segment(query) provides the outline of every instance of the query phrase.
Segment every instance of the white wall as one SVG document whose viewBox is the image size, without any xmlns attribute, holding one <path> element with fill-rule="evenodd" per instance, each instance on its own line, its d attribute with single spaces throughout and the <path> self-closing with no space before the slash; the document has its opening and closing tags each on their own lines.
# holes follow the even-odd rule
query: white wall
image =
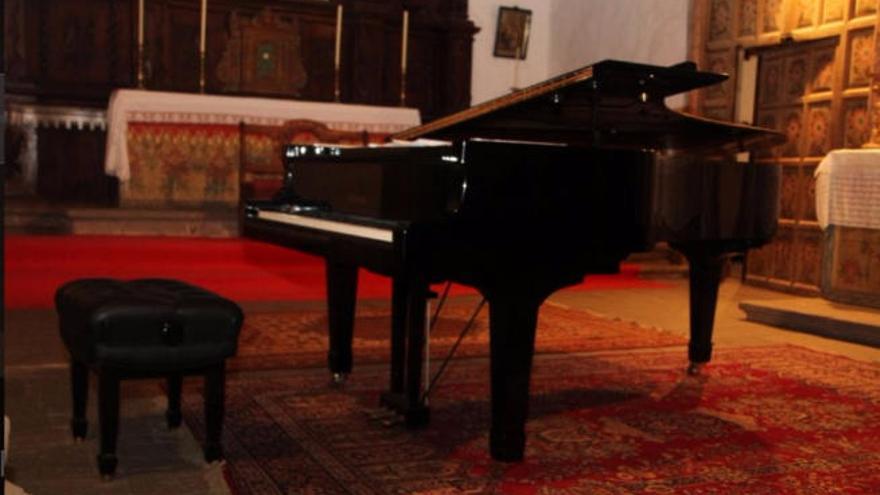
<svg viewBox="0 0 880 495">
<path fill-rule="evenodd" d="M 520 88 L 549 78 L 551 35 L 551 12 L 553 4 L 556 0 L 469 0 L 469 17 L 480 30 L 475 37 L 473 48 L 472 93 L 471 103 L 475 104 L 510 92 L 514 84 Z M 515 7 L 532 11 L 531 26 L 526 58 L 518 62 L 514 59 L 494 57 L 493 53 L 498 10 L 500 6 Z"/>
<path fill-rule="evenodd" d="M 553 54 L 550 67 L 552 73 L 562 73 L 606 59 L 615 59 L 659 65 L 670 65 L 687 60 L 690 0 L 553 0 L 551 53 Z"/>
<path fill-rule="evenodd" d="M 616 59 L 661 65 L 669 65 L 687 60 L 688 52 L 689 9 L 691 0 L 469 0 L 469 17 L 482 30 L 476 35 L 473 51 L 472 105 L 508 93 L 513 85 L 514 71 L 518 74 L 518 86 L 522 87 L 583 66 L 606 59 Z M 527 59 L 516 68 L 514 59 L 496 58 L 492 56 L 498 7 L 502 5 L 532 10 L 532 24 Z M 678 99 L 668 102 L 673 107 L 680 106 Z"/>
</svg>

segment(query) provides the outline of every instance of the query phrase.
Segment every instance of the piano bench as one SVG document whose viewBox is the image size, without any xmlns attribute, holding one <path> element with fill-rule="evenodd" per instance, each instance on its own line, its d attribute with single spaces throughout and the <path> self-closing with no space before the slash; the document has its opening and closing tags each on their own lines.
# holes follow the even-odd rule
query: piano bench
<svg viewBox="0 0 880 495">
<path fill-rule="evenodd" d="M 202 374 L 205 380 L 204 393 L 206 436 L 204 455 L 207 462 L 222 458 L 221 435 L 224 410 L 225 359 L 235 354 L 244 315 L 238 305 L 204 289 L 175 280 L 163 279 L 143 279 L 127 281 L 101 278 L 72 280 L 57 289 L 55 299 L 61 337 L 70 355 L 73 416 L 70 424 L 76 441 L 85 438 L 87 429 L 86 408 L 90 370 L 97 372 L 99 386 L 98 395 L 100 438 L 100 452 L 97 457 L 100 474 L 108 478 L 114 474 L 117 462 L 116 443 L 119 415 L 119 382 L 125 378 L 163 377 L 167 379 L 167 422 L 170 429 L 181 423 L 180 400 L 183 375 Z"/>
</svg>

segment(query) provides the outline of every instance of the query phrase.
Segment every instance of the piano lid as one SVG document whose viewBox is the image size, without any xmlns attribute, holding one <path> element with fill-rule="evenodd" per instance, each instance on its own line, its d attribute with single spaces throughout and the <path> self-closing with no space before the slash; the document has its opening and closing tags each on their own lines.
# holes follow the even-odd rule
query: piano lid
<svg viewBox="0 0 880 495">
<path fill-rule="evenodd" d="M 785 140 L 781 133 L 757 127 L 716 121 L 687 115 L 667 108 L 664 101 L 667 96 L 723 82 L 728 75 L 697 71 L 695 64 L 688 62 L 666 67 L 607 60 L 562 75 L 428 123 L 396 133 L 391 139 L 409 140 L 421 137 L 454 141 L 473 138 L 522 140 L 622 148 L 661 149 L 704 149 L 739 151 L 758 145 L 777 144 Z"/>
</svg>

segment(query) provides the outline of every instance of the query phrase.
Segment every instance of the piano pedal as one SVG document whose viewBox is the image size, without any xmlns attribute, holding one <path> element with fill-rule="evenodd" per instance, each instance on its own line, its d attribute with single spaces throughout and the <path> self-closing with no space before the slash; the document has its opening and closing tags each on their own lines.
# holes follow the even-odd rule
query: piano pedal
<svg viewBox="0 0 880 495">
<path fill-rule="evenodd" d="M 397 413 L 391 409 L 381 408 L 376 409 L 369 409 L 364 411 L 364 412 L 369 420 L 379 421 L 394 417 Z"/>
<path fill-rule="evenodd" d="M 392 416 L 380 422 L 383 427 L 390 428 L 404 424 L 405 420 L 404 416 L 396 413 L 395 412 Z"/>
</svg>

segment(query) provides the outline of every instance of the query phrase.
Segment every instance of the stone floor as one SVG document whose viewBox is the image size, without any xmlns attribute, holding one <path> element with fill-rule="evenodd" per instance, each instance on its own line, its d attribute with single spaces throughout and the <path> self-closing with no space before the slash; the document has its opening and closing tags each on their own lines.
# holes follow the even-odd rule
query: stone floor
<svg viewBox="0 0 880 495">
<path fill-rule="evenodd" d="M 74 443 L 69 433 L 69 390 L 65 353 L 57 335 L 55 315 L 49 310 L 18 310 L 6 312 L 6 411 L 12 422 L 8 477 L 33 495 L 78 494 L 184 495 L 229 493 L 222 476 L 220 463 L 208 465 L 202 461 L 200 448 L 186 427 L 171 432 L 164 428 L 164 401 L 157 381 L 124 381 L 118 450 L 120 461 L 117 475 L 112 481 L 101 481 L 96 469 L 97 438 L 93 426 L 85 442 Z M 721 287 L 716 323 L 716 348 L 787 343 L 880 363 L 880 349 L 775 328 L 747 321 L 738 306 L 741 301 L 779 297 L 778 293 L 740 284 L 729 278 Z M 554 302 L 685 334 L 687 329 L 687 285 L 685 280 L 671 279 L 668 288 L 585 292 L 559 292 L 551 298 Z M 245 306 L 246 310 L 261 310 L 300 303 L 263 303 Z M 92 392 L 89 407 L 90 426 L 96 424 L 94 396 Z M 880 311 L 869 315 L 880 328 Z M 797 303 L 808 306 L 821 301 L 805 299 Z"/>
</svg>

